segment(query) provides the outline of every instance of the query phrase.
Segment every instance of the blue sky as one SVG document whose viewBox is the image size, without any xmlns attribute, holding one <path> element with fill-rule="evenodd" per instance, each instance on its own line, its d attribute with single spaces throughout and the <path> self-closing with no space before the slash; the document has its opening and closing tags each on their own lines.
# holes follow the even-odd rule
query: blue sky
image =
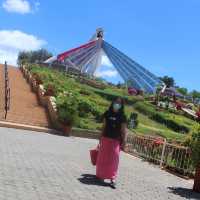
<svg viewBox="0 0 200 200">
<path fill-rule="evenodd" d="M 168 75 L 174 77 L 178 85 L 192 89 L 200 90 L 200 83 L 199 79 L 200 73 L 200 0 L 166 0 L 168 1 L 153 0 L 149 1 L 145 0 L 136 1 L 136 0 L 116 1 L 103 0 L 99 1 L 91 0 L 86 0 L 82 1 L 78 0 L 69 1 L 63 0 L 52 1 L 36 0 L 0 0 L 0 61 L 6 59 L 13 63 L 16 58 L 16 52 L 23 49 L 27 50 L 44 47 L 57 54 L 73 47 L 75 47 L 88 41 L 97 27 L 103 27 L 105 31 L 105 40 L 106 40 L 152 72 L 159 76 Z M 111 81 L 118 82 L 119 78 L 115 73 L 111 74 L 107 79 Z M 114 70 L 109 66 L 105 66 L 100 70 Z"/>
</svg>

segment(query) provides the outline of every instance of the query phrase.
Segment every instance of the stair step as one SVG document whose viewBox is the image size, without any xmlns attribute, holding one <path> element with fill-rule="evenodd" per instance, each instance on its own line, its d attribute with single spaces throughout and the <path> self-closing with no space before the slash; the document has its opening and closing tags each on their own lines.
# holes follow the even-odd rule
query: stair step
<svg viewBox="0 0 200 200">
<path fill-rule="evenodd" d="M 10 105 L 10 109 L 8 113 L 6 121 L 9 122 L 16 122 L 16 123 L 29 125 L 47 127 L 51 127 L 51 125 L 46 109 L 39 104 L 36 94 L 32 91 L 30 86 L 24 78 L 20 70 L 16 67 L 8 66 L 8 71 L 10 84 L 11 96 Z M 2 74 L 3 67 L 0 67 L 1 71 L 0 72 Z M 5 121 L 1 116 L 0 115 L 0 120 Z M 0 91 L 2 91 L 2 88 L 0 88 Z M 1 82 L 2 78 L 0 78 Z M 0 104 L 2 105 L 1 101 Z"/>
</svg>

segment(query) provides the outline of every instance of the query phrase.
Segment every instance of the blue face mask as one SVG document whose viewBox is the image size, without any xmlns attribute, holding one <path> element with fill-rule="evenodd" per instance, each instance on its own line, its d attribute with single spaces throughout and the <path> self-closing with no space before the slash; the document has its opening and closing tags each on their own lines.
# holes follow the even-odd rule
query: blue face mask
<svg viewBox="0 0 200 200">
<path fill-rule="evenodd" d="M 115 111 L 119 111 L 121 108 L 121 104 L 117 103 L 115 103 L 113 104 L 113 108 Z"/>
</svg>

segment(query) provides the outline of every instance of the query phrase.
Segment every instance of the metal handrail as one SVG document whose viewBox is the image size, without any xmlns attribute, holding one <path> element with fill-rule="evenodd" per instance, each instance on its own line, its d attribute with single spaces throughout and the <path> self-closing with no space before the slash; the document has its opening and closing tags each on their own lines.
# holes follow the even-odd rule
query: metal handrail
<svg viewBox="0 0 200 200">
<path fill-rule="evenodd" d="M 194 169 L 195 169 L 192 162 L 191 152 L 190 148 L 173 144 L 169 144 L 166 140 L 158 140 L 146 137 L 144 137 L 136 135 L 129 135 L 128 139 L 127 140 L 127 152 L 131 154 L 136 155 L 160 165 L 161 169 L 163 167 L 169 168 L 175 170 L 180 173 L 186 175 L 191 175 L 194 173 Z"/>
<path fill-rule="evenodd" d="M 6 61 L 4 66 L 5 72 L 5 119 L 7 118 L 7 114 L 10 108 L 10 92 L 9 83 L 8 70 L 7 63 Z"/>
<path fill-rule="evenodd" d="M 10 87 L 8 90 L 8 110 L 10 110 Z"/>
</svg>

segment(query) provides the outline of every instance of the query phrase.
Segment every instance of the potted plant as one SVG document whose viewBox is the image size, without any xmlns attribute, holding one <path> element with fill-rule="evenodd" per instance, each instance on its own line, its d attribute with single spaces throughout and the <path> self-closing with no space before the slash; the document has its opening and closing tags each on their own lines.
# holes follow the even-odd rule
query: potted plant
<svg viewBox="0 0 200 200">
<path fill-rule="evenodd" d="M 35 73 L 33 73 L 33 77 L 35 80 L 37 85 L 43 84 L 43 82 L 39 74 Z"/>
<path fill-rule="evenodd" d="M 71 132 L 72 126 L 77 123 L 78 117 L 78 108 L 77 101 L 75 97 L 71 95 L 59 95 L 57 98 L 56 102 L 58 111 L 58 119 L 61 124 L 64 134 L 64 135 L 69 136 Z"/>
<path fill-rule="evenodd" d="M 47 96 L 55 96 L 55 86 L 52 84 L 48 84 L 46 90 L 46 91 L 44 95 Z"/>
</svg>

